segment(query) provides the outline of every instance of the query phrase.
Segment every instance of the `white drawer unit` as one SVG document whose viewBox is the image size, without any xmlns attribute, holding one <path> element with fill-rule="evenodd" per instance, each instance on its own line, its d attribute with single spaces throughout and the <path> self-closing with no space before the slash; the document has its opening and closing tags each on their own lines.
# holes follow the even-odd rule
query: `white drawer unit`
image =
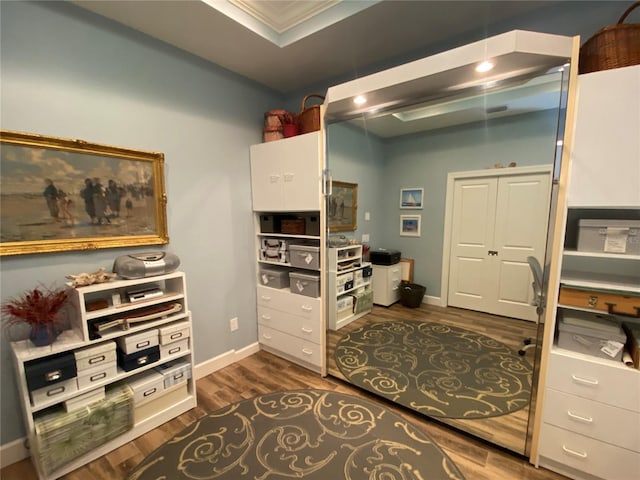
<svg viewBox="0 0 640 480">
<path fill-rule="evenodd" d="M 319 366 L 324 353 L 321 348 L 320 345 L 268 327 L 258 324 L 259 340 L 261 344 L 266 350 L 270 351 L 274 350 L 281 354 L 285 357 L 297 363 L 301 362 L 307 366 L 315 367 Z"/>
<path fill-rule="evenodd" d="M 583 479 L 630 480 L 635 479 L 640 471 L 640 453 L 615 446 L 545 423 L 541 431 L 540 446 L 541 464 L 573 478 Z M 552 462 L 545 462 L 546 458 Z"/>
<path fill-rule="evenodd" d="M 378 305 L 389 306 L 400 299 L 400 286 L 402 279 L 402 269 L 400 264 L 392 265 L 373 265 L 373 302 Z"/>
<path fill-rule="evenodd" d="M 258 320 L 259 324 L 266 326 L 317 344 L 321 343 L 321 332 L 318 323 L 315 319 L 308 319 L 299 317 L 289 313 L 269 308 L 270 307 L 258 306 Z"/>
<path fill-rule="evenodd" d="M 292 294 L 285 290 L 281 290 L 271 289 L 267 287 L 258 286 L 257 291 L 257 302 L 259 306 L 264 306 L 285 312 L 291 313 L 300 317 L 320 322 L 321 303 L 321 299 Z"/>
<path fill-rule="evenodd" d="M 631 369 L 620 362 L 609 361 L 560 349 L 554 349 L 550 356 L 547 375 L 546 388 L 554 389 L 599 402 L 633 411 L 640 412 L 640 377 L 637 370 Z"/>
</svg>

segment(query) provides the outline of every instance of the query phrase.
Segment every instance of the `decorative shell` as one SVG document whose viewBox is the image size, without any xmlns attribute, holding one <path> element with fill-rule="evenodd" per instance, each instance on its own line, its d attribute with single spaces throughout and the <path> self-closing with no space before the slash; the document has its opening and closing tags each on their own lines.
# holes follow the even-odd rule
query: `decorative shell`
<svg viewBox="0 0 640 480">
<path fill-rule="evenodd" d="M 106 273 L 104 268 L 100 267 L 97 271 L 90 273 L 81 273 L 77 275 L 67 275 L 64 277 L 73 281 L 69 284 L 73 287 L 85 286 L 97 283 L 104 283 L 109 281 L 116 277 L 116 273 Z"/>
</svg>

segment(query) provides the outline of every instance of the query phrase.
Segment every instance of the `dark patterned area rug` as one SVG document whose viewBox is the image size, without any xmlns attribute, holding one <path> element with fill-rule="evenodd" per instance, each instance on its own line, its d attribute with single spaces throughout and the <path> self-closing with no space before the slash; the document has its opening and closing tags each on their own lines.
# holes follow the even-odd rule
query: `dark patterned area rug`
<svg viewBox="0 0 640 480">
<path fill-rule="evenodd" d="M 474 419 L 504 415 L 526 407 L 530 400 L 532 376 L 532 367 L 527 361 L 505 345 L 489 337 L 463 329 L 435 323 L 405 320 L 368 324 L 346 335 L 338 341 L 335 352 L 335 360 L 339 369 L 350 382 L 366 390 L 428 415 L 443 418 Z"/>
<path fill-rule="evenodd" d="M 193 479 L 223 479 L 280 480 L 295 478 L 326 480 L 446 480 L 465 479 L 456 466 L 432 440 L 405 420 L 382 406 L 358 397 L 322 390 L 301 390 L 272 393 L 234 404 L 200 419 L 150 455 L 131 474 L 128 480 Z"/>
</svg>

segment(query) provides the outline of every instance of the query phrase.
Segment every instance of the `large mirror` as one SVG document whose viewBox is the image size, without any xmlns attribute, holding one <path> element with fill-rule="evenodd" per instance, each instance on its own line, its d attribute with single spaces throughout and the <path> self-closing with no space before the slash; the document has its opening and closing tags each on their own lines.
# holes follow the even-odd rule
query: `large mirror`
<svg viewBox="0 0 640 480">
<path fill-rule="evenodd" d="M 555 180 L 560 160 L 572 39 L 526 32 L 512 32 L 329 89 L 326 103 L 327 163 L 333 180 L 357 185 L 356 231 L 328 232 L 327 279 L 327 374 L 522 455 L 528 455 L 540 350 L 541 292 L 534 281 L 543 278 L 550 218 L 554 215 Z M 474 71 L 482 60 L 491 60 L 494 69 L 485 74 Z M 359 94 L 366 103 L 352 103 Z M 513 47 L 527 44 L 524 53 Z"/>
</svg>

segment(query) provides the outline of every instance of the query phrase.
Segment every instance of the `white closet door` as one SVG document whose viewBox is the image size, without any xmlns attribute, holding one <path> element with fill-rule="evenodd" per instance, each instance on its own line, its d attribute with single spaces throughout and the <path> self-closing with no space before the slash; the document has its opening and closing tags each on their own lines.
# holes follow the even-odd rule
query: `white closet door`
<svg viewBox="0 0 640 480">
<path fill-rule="evenodd" d="M 493 177 L 462 179 L 455 182 L 450 270 L 449 279 L 449 305 L 473 310 L 486 311 L 490 310 L 493 286 L 486 280 L 487 272 L 491 270 L 489 251 L 492 247 L 494 232 L 497 179 Z"/>
<path fill-rule="evenodd" d="M 499 178 L 496 208 L 496 219 L 494 240 L 493 244 L 498 255 L 492 258 L 495 264 L 495 302 L 490 313 L 534 321 L 538 321 L 535 308 L 530 305 L 533 299 L 532 276 L 527 260 L 527 256 L 534 256 L 542 263 L 544 258 L 550 199 L 550 172 L 520 176 Z"/>
<path fill-rule="evenodd" d="M 550 183 L 550 173 L 541 173 L 455 180 L 454 190 L 451 255 L 450 259 L 448 303 L 452 306 L 533 321 L 537 320 L 534 307 L 530 305 L 532 298 L 532 276 L 526 258 L 531 255 L 543 260 L 549 207 Z"/>
</svg>

